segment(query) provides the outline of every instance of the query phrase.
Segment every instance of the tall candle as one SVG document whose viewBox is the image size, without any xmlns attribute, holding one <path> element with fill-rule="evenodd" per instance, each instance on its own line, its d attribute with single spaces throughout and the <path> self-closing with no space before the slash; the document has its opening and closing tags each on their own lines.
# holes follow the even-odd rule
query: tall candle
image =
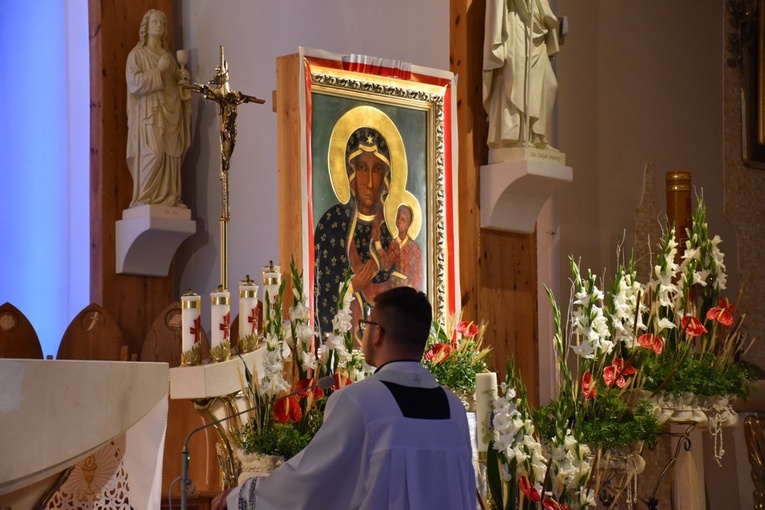
<svg viewBox="0 0 765 510">
<path fill-rule="evenodd" d="M 251 334 L 256 332 L 257 322 L 258 286 L 250 279 L 248 274 L 245 280 L 241 281 L 239 287 L 239 321 L 238 326 L 239 338 L 241 339 Z"/>
<path fill-rule="evenodd" d="M 271 261 L 268 266 L 263 269 L 262 274 L 263 272 L 264 291 L 268 297 L 268 305 L 272 307 L 281 284 L 281 280 L 280 265 L 275 265 Z"/>
<path fill-rule="evenodd" d="M 477 447 L 479 452 L 486 452 L 488 448 L 488 444 L 491 438 L 491 423 L 493 407 L 493 403 L 497 395 L 497 375 L 493 372 L 484 372 L 476 374 L 476 425 Z"/>
<path fill-rule="evenodd" d="M 217 290 L 211 293 L 211 351 L 225 342 L 230 341 L 230 293 L 220 287 Z"/>
<path fill-rule="evenodd" d="M 201 297 L 190 290 L 181 297 L 182 309 L 182 343 L 181 354 L 187 353 L 201 340 Z"/>
</svg>

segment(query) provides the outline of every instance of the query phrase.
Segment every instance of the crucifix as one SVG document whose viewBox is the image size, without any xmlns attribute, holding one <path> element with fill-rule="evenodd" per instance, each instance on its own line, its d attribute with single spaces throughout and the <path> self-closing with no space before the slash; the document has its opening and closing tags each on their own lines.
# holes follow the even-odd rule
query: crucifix
<svg viewBox="0 0 765 510">
<path fill-rule="evenodd" d="M 237 132 L 236 127 L 237 108 L 240 103 L 254 103 L 263 104 L 265 100 L 230 89 L 229 82 L 228 66 L 224 56 L 224 47 L 220 45 L 220 64 L 215 68 L 216 74 L 207 84 L 195 84 L 185 86 L 193 91 L 203 94 L 205 98 L 217 102 L 220 120 L 219 137 L 220 135 L 221 167 L 220 176 L 222 192 L 222 209 L 220 219 L 221 255 L 221 266 L 220 273 L 222 289 L 227 291 L 228 269 L 228 222 L 230 218 L 229 195 L 229 175 L 230 159 L 235 146 Z"/>
</svg>

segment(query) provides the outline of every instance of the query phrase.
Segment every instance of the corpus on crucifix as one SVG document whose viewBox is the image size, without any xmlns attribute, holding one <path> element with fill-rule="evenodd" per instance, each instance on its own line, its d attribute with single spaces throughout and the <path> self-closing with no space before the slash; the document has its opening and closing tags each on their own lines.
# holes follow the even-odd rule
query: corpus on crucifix
<svg viewBox="0 0 765 510">
<path fill-rule="evenodd" d="M 227 264 L 228 222 L 230 218 L 228 174 L 231 156 L 234 150 L 237 132 L 236 126 L 237 106 L 244 103 L 254 103 L 263 104 L 265 100 L 244 94 L 239 91 L 231 90 L 229 83 L 228 65 L 224 57 L 224 47 L 220 45 L 220 62 L 216 69 L 216 75 L 206 84 L 197 83 L 186 86 L 193 91 L 203 94 L 205 98 L 217 102 L 220 121 L 219 134 L 220 138 L 221 160 L 221 170 L 220 177 L 222 189 L 222 210 L 220 220 L 221 242 L 221 282 L 223 289 L 227 289 L 227 281 L 228 273 Z"/>
</svg>

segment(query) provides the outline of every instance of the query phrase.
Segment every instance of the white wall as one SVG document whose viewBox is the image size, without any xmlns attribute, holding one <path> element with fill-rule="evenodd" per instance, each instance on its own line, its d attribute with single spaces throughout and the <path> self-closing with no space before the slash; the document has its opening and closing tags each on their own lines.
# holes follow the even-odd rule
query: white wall
<svg viewBox="0 0 765 510">
<path fill-rule="evenodd" d="M 0 62 L 3 70 L 0 82 L 0 236 L 0 304 L 9 302 L 25 315 L 37 332 L 44 355 L 55 355 L 68 323 L 89 303 L 89 70 L 87 0 L 31 0 L 23 2 L 0 2 Z"/>
<path fill-rule="evenodd" d="M 582 257 L 582 266 L 600 275 L 605 267 L 613 274 L 616 247 L 626 229 L 627 248 L 634 243 L 634 213 L 640 202 L 644 164 L 653 162 L 656 212 L 665 212 L 665 175 L 668 170 L 683 169 L 692 171 L 693 185 L 704 192 L 711 232 L 720 234 L 724 242 L 721 247 L 728 255 L 729 289 L 738 289 L 738 277 L 735 266 L 736 240 L 723 212 L 723 68 L 725 61 L 723 31 L 725 1 L 701 2 L 693 0 L 677 0 L 669 2 L 589 2 L 559 0 L 557 14 L 569 17 L 570 31 L 560 52 L 557 65 L 559 85 L 558 112 L 560 149 L 567 154 L 567 164 L 573 167 L 574 182 L 560 192 L 562 278 L 568 279 L 567 256 Z"/>
<path fill-rule="evenodd" d="M 272 112 L 272 93 L 276 85 L 275 58 L 297 52 L 299 45 L 339 53 L 357 53 L 397 59 L 432 68 L 449 70 L 449 7 L 443 0 L 367 2 L 344 0 L 319 1 L 289 0 L 272 1 L 232 0 L 215 1 L 183 0 L 175 16 L 175 40 L 189 51 L 189 68 L 194 82 L 205 82 L 212 78 L 218 61 L 218 45 L 224 45 L 233 89 L 265 99 L 265 105 L 245 104 L 240 106 L 237 122 L 238 136 L 230 171 L 229 286 L 232 290 L 247 274 L 260 283 L 260 269 L 271 260 L 279 260 L 278 231 L 276 114 Z M 198 225 L 198 232 L 182 245 L 175 259 L 179 295 L 190 288 L 204 297 L 219 284 L 219 218 L 221 208 L 219 174 L 220 160 L 216 106 L 195 96 L 193 105 L 192 144 L 184 172 L 183 197 Z M 203 306 L 203 324 L 209 324 L 209 307 Z M 232 311 L 238 308 L 238 297 L 232 291 Z M 285 267 L 290 261 L 281 260 Z"/>
</svg>

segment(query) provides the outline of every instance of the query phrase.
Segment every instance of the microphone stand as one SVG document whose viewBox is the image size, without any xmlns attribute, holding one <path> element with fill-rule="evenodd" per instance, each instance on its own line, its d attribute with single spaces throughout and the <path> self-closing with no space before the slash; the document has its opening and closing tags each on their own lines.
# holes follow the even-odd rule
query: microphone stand
<svg viewBox="0 0 765 510">
<path fill-rule="evenodd" d="M 220 419 L 214 420 L 208 423 L 195 428 L 186 436 L 181 454 L 182 458 L 181 463 L 181 475 L 180 479 L 181 491 L 181 510 L 187 510 L 188 501 L 188 488 L 191 484 L 191 480 L 188 477 L 188 470 L 190 457 L 188 447 L 189 439 L 196 433 L 202 430 L 218 425 L 231 419 L 252 411 L 259 409 L 263 405 L 258 405 L 246 409 Z M 272 403 L 318 388 L 326 390 L 332 387 L 335 379 L 331 376 L 326 376 L 319 379 L 316 384 L 307 387 L 277 398 Z"/>
</svg>

